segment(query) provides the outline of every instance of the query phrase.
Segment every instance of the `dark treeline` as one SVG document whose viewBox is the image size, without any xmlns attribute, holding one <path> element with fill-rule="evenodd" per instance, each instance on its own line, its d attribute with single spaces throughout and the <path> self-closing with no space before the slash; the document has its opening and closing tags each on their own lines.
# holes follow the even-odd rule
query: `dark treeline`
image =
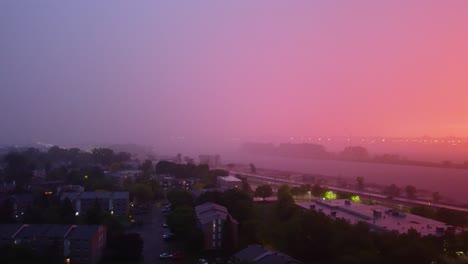
<svg viewBox="0 0 468 264">
<path fill-rule="evenodd" d="M 168 175 L 173 176 L 177 178 L 184 179 L 190 179 L 188 178 L 199 179 L 203 183 L 205 188 L 215 187 L 216 183 L 217 176 L 226 176 L 230 174 L 227 171 L 219 169 L 210 170 L 209 166 L 205 164 L 196 165 L 192 163 L 185 164 L 181 164 L 168 161 L 161 161 L 156 164 L 156 173 L 162 175 Z"/>
<path fill-rule="evenodd" d="M 55 146 L 44 152 L 34 148 L 30 148 L 20 152 L 14 151 L 7 154 L 0 159 L 0 164 L 3 169 L 0 169 L 0 181 L 8 183 L 15 182 L 18 189 L 21 189 L 30 183 L 35 171 L 43 171 L 47 180 L 65 180 L 70 183 L 86 185 L 93 184 L 92 180 L 104 178 L 103 172 L 95 167 L 103 168 L 107 168 L 117 164 L 119 168 L 125 167 L 124 163 L 131 160 L 131 154 L 124 152 L 115 153 L 112 149 L 102 148 L 93 149 L 90 153 L 76 148 L 66 149 Z M 89 181 L 85 181 L 82 175 L 93 175 Z"/>
<path fill-rule="evenodd" d="M 287 186 L 283 186 L 278 189 L 278 201 L 271 203 L 266 202 L 254 205 L 256 214 L 252 220 L 254 224 L 254 238 L 256 242 L 269 245 L 277 249 L 302 260 L 306 263 L 463 263 L 454 261 L 457 257 L 457 252 L 468 250 L 468 233 L 455 234 L 450 232 L 440 237 L 429 236 L 421 237 L 416 231 L 411 230 L 406 234 L 371 232 L 366 224 L 351 225 L 347 221 L 339 219 L 333 219 L 324 214 L 311 210 L 305 210 L 296 206 L 291 196 L 291 191 Z"/>
<path fill-rule="evenodd" d="M 242 150 L 249 153 L 263 155 L 267 155 L 298 158 L 322 159 L 366 162 L 405 165 L 450 168 L 468 169 L 468 161 L 461 164 L 456 164 L 450 161 L 442 161 L 439 163 L 413 160 L 409 160 L 397 154 L 388 153 L 377 155 L 372 154 L 365 148 L 361 146 L 349 146 L 344 148 L 343 151 L 335 153 L 327 151 L 323 145 L 308 143 L 282 143 L 278 145 L 274 145 L 273 143 L 251 143 L 242 144 Z"/>
<path fill-rule="evenodd" d="M 222 249 L 227 255 L 254 242 L 285 253 L 306 263 L 427 263 L 463 263 L 463 259 L 458 259 L 457 252 L 466 252 L 468 248 L 468 233 L 455 234 L 449 232 L 440 237 L 430 236 L 421 237 L 416 231 L 412 230 L 405 234 L 398 234 L 394 232 L 384 233 L 370 231 L 366 224 L 351 225 L 347 221 L 339 219 L 333 219 L 326 215 L 312 210 L 306 210 L 295 205 L 292 194 L 298 190 L 291 189 L 287 186 L 281 186 L 276 193 L 278 199 L 274 202 L 254 202 L 251 194 L 238 190 L 229 190 L 222 192 L 214 191 L 206 192 L 194 200 L 186 191 L 180 190 L 172 191 L 168 196 L 169 201 L 174 205 L 174 209 L 168 217 L 168 223 L 171 229 L 175 231 L 181 240 L 185 241 L 188 249 L 196 250 L 203 240 L 196 228 L 194 206 L 206 202 L 213 202 L 226 206 L 231 214 L 239 223 L 239 244 L 235 247 L 227 242 Z"/>
</svg>

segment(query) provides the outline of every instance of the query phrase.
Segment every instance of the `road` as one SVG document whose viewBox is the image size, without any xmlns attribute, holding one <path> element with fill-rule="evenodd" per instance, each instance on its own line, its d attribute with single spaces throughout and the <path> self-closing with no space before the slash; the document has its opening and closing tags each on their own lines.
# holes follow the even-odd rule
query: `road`
<svg viewBox="0 0 468 264">
<path fill-rule="evenodd" d="M 143 264 L 154 264 L 163 263 L 167 264 L 172 263 L 195 263 L 193 259 L 177 260 L 165 260 L 159 258 L 159 254 L 165 252 L 170 253 L 178 251 L 181 252 L 183 248 L 181 244 L 174 241 L 168 242 L 162 239 L 163 234 L 168 233 L 168 229 L 162 226 L 166 221 L 165 217 L 161 212 L 161 206 L 158 204 L 154 204 L 150 209 L 148 214 L 140 216 L 144 223 L 142 227 L 134 227 L 128 232 L 140 234 L 144 242 L 143 255 Z"/>
<path fill-rule="evenodd" d="M 162 235 L 170 231 L 166 228 L 161 227 L 165 221 L 165 216 L 161 213 L 161 209 L 158 204 L 154 204 L 150 209 L 148 213 L 144 215 L 140 216 L 143 221 L 143 226 L 137 227 L 132 228 L 129 232 L 139 233 L 144 242 L 143 251 L 143 264 L 167 263 L 171 263 L 171 260 L 163 260 L 159 259 L 159 254 L 166 252 L 170 253 L 176 251 L 177 251 L 176 246 L 172 243 L 167 242 L 162 239 Z"/>
<path fill-rule="evenodd" d="M 431 206 L 437 208 L 442 208 L 464 212 L 468 212 L 468 208 L 463 207 L 455 205 L 451 205 L 418 200 L 410 199 L 399 197 L 393 197 L 392 199 L 388 199 L 386 195 L 362 191 L 351 189 L 339 188 L 339 187 L 323 185 L 322 187 L 334 191 L 338 191 L 362 196 L 367 198 L 382 199 L 390 202 L 403 203 L 414 206 L 422 205 L 427 206 Z M 305 182 L 295 181 L 260 175 L 242 172 L 230 171 L 230 173 L 234 175 L 238 174 L 244 176 L 250 181 L 253 179 L 256 181 L 252 184 L 266 184 L 264 183 L 272 184 L 272 183 L 280 185 L 281 184 L 287 184 L 291 186 L 298 186 L 302 184 L 306 184 Z"/>
</svg>

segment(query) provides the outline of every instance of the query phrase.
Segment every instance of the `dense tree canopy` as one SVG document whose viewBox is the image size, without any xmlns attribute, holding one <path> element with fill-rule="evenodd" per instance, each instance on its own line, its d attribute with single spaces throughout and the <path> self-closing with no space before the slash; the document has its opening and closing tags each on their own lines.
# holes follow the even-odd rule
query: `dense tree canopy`
<svg viewBox="0 0 468 264">
<path fill-rule="evenodd" d="M 255 193 L 254 192 L 255 197 L 259 197 L 264 199 L 268 197 L 272 196 L 273 193 L 272 188 L 270 185 L 266 184 L 265 185 L 261 185 L 256 188 Z"/>
</svg>

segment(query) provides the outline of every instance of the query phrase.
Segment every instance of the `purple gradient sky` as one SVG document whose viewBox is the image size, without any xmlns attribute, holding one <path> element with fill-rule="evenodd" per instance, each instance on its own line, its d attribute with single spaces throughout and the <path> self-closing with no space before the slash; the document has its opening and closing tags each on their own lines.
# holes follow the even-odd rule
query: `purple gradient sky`
<svg viewBox="0 0 468 264">
<path fill-rule="evenodd" d="M 241 138 L 308 135 L 437 136 L 468 136 L 468 1 L 243 1 L 33 1 L 0 0 L 0 143 L 12 143 L 36 140 L 58 143 L 99 142 L 121 142 L 154 143 L 165 141 L 172 136 L 183 136 L 190 139 Z"/>
</svg>

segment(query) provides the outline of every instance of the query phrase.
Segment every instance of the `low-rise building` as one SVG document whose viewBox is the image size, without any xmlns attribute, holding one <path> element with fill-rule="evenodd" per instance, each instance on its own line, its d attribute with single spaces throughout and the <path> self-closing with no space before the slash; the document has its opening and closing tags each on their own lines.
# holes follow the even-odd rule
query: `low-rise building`
<svg viewBox="0 0 468 264">
<path fill-rule="evenodd" d="M 236 263 L 247 262 L 251 263 L 266 264 L 301 264 L 301 262 L 287 255 L 280 252 L 267 249 L 259 245 L 253 244 L 242 250 L 233 255 L 230 262 Z"/>
<path fill-rule="evenodd" d="M 128 215 L 129 211 L 129 192 L 83 192 L 81 193 L 63 193 L 61 197 L 62 201 L 68 198 L 74 206 L 77 215 L 80 214 L 85 213 L 89 210 L 95 207 L 97 203 L 101 209 L 110 213 L 110 214 L 123 217 Z"/>
<path fill-rule="evenodd" d="M 228 212 L 226 207 L 213 203 L 205 203 L 195 207 L 196 215 L 198 224 L 204 235 L 204 250 L 212 250 L 221 249 L 226 242 L 236 246 L 238 238 L 238 222 Z"/>
<path fill-rule="evenodd" d="M 217 183 L 218 187 L 227 189 L 240 188 L 242 187 L 242 181 L 238 178 L 234 176 L 230 175 L 228 176 L 219 176 L 217 179 Z"/>
<path fill-rule="evenodd" d="M 314 202 L 302 202 L 297 204 L 304 208 L 321 212 L 333 218 L 339 218 L 347 220 L 350 224 L 356 224 L 360 222 L 367 224 L 371 230 L 376 231 L 406 233 L 411 229 L 415 230 L 423 236 L 432 235 L 443 235 L 447 229 L 455 229 L 445 223 L 412 214 L 406 213 L 393 209 L 378 205 L 367 205 L 350 201 L 345 199 L 340 199 L 336 200 L 321 200 Z"/>
<path fill-rule="evenodd" d="M 98 262 L 102 258 L 104 249 L 106 245 L 106 230 L 104 226 L 92 225 L 90 226 L 76 226 L 70 233 L 66 238 L 65 245 L 67 245 L 69 250 L 68 255 L 69 263 L 75 264 L 94 264 Z"/>
<path fill-rule="evenodd" d="M 96 264 L 101 260 L 106 244 L 106 228 L 101 225 L 64 225 L 42 224 L 6 224 L 0 226 L 0 246 L 15 244 L 24 246 L 32 249 L 39 254 L 55 255 L 63 259 L 64 263 L 89 264 Z"/>
</svg>

